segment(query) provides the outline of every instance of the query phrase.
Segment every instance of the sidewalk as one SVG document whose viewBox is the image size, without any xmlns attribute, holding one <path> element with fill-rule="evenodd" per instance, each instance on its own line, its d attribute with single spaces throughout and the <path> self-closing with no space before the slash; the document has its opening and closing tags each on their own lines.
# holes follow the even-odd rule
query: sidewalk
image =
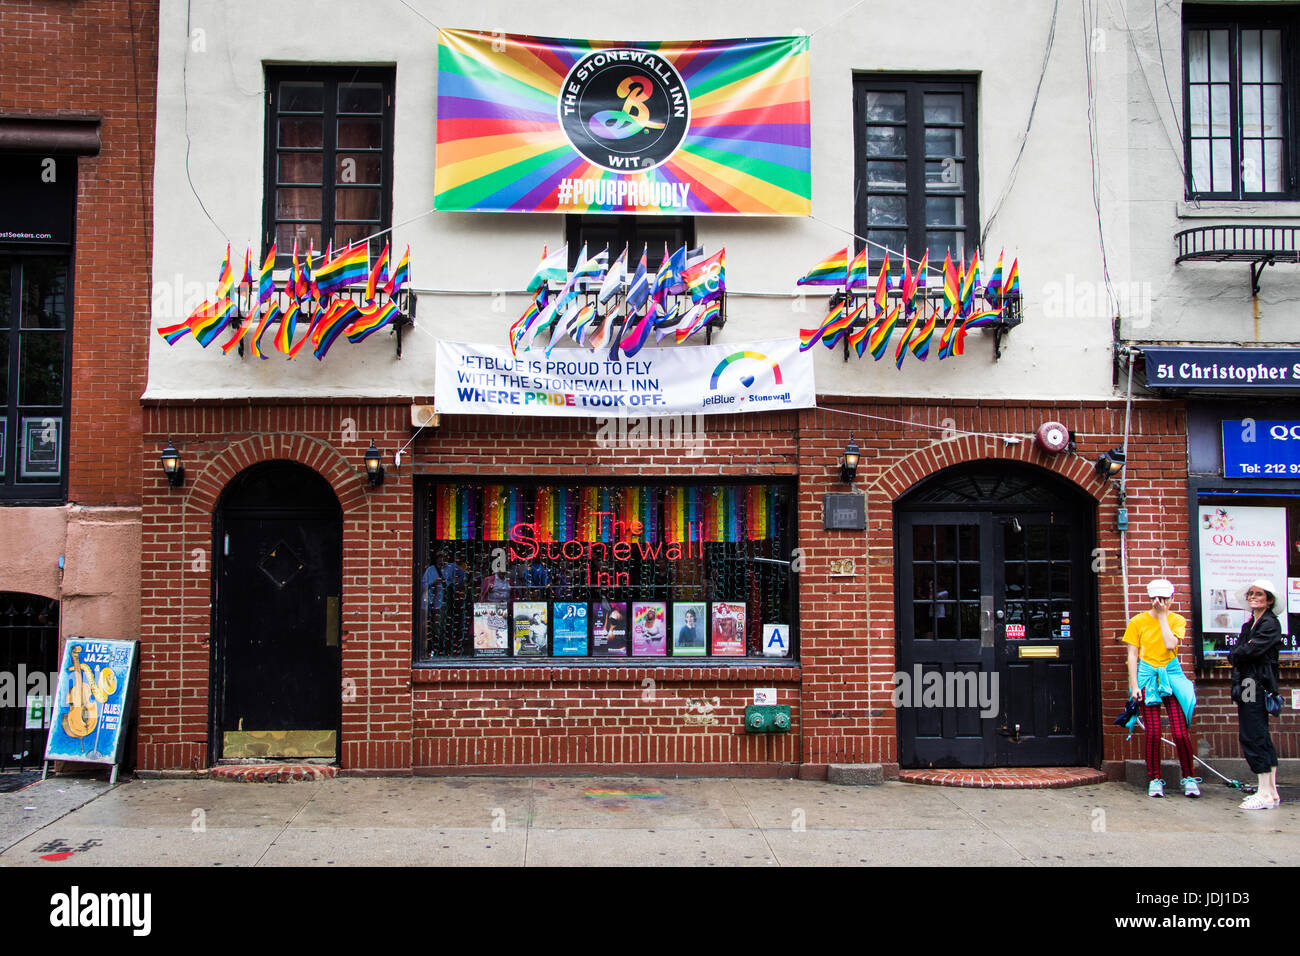
<svg viewBox="0 0 1300 956">
<path fill-rule="evenodd" d="M 206 780 L 129 780 L 111 788 L 104 782 L 58 777 L 0 797 L 0 866 L 279 865 L 330 866 L 710 865 L 715 866 L 888 865 L 1173 865 L 1294 866 L 1300 864 L 1300 788 L 1284 787 L 1281 809 L 1248 813 L 1236 809 L 1241 793 L 1206 781 L 1200 801 L 1174 795 L 1158 801 L 1120 782 L 1060 790 L 977 790 L 890 783 L 875 787 L 850 787 L 792 780 L 547 777 L 525 778 L 352 778 L 296 784 L 243 784 Z"/>
</svg>

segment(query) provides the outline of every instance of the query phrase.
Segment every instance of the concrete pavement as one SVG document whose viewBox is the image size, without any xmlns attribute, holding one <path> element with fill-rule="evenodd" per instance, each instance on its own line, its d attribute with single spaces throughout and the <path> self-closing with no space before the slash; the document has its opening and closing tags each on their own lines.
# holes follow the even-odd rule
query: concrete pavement
<svg viewBox="0 0 1300 956">
<path fill-rule="evenodd" d="M 385 866 L 688 865 L 731 866 L 876 865 L 1294 866 L 1300 863 L 1300 788 L 1284 787 L 1281 809 L 1248 813 L 1237 810 L 1239 792 L 1206 782 L 1200 801 L 1176 795 L 1153 801 L 1138 789 L 1118 782 L 1060 790 L 977 790 L 890 783 L 875 787 L 851 787 L 795 780 L 532 777 L 349 778 L 295 784 L 241 784 L 208 780 L 129 780 L 109 789 L 105 782 L 58 777 L 0 797 L 0 866 Z"/>
</svg>

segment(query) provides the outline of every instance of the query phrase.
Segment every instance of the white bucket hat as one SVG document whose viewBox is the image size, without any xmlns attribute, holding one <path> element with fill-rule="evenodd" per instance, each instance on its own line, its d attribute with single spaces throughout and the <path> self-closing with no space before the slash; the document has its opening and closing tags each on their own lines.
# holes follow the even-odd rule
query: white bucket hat
<svg viewBox="0 0 1300 956">
<path fill-rule="evenodd" d="M 1257 589 L 1265 591 L 1271 599 L 1269 607 L 1276 612 L 1278 600 L 1278 591 L 1272 582 L 1266 579 L 1257 579 L 1235 593 L 1241 607 L 1246 609 L 1250 608 L 1247 598 L 1247 592 L 1252 589 Z"/>
<path fill-rule="evenodd" d="M 1147 585 L 1147 592 L 1149 597 L 1171 598 L 1175 592 L 1175 588 L 1172 582 L 1166 579 L 1153 579 Z"/>
</svg>

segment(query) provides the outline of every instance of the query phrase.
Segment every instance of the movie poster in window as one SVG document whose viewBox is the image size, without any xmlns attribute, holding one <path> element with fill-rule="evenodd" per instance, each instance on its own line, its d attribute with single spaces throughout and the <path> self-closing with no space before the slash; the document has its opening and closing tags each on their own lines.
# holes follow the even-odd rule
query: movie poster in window
<svg viewBox="0 0 1300 956">
<path fill-rule="evenodd" d="M 706 604 L 702 602 L 674 602 L 672 614 L 673 656 L 703 656 L 707 649 L 707 629 Z"/>
<path fill-rule="evenodd" d="M 628 656 L 628 606 L 626 602 L 599 601 L 593 605 L 592 622 L 592 654 L 597 657 L 608 656 Z"/>
<path fill-rule="evenodd" d="M 473 608 L 474 657 L 506 657 L 509 653 L 509 618 L 507 605 L 503 603 L 488 602 L 480 603 L 475 602 Z"/>
<path fill-rule="evenodd" d="M 667 621 L 666 604 L 662 602 L 634 602 L 633 607 L 633 655 L 638 656 L 667 656 Z"/>
<path fill-rule="evenodd" d="M 586 656 L 588 652 L 588 608 L 586 603 L 578 602 L 555 602 L 553 606 L 554 616 L 554 628 L 552 652 L 554 656 Z"/>
<path fill-rule="evenodd" d="M 515 602 L 513 616 L 514 656 L 546 656 L 548 648 L 548 604 L 544 602 Z"/>
<path fill-rule="evenodd" d="M 712 607 L 712 653 L 716 656 L 745 656 L 745 634 L 746 608 L 743 603 L 713 602 Z"/>
</svg>

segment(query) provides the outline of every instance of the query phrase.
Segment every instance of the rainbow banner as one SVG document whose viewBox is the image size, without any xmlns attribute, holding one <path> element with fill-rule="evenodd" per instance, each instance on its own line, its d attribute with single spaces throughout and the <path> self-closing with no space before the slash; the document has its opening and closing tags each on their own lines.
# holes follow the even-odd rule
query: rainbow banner
<svg viewBox="0 0 1300 956">
<path fill-rule="evenodd" d="M 435 208 L 441 211 L 482 211 L 710 215 L 811 215 L 809 71 L 808 36 L 692 41 L 620 42 L 546 38 L 463 30 L 439 30 Z"/>
<path fill-rule="evenodd" d="M 437 530 L 436 539 L 445 541 L 468 540 L 474 536 L 475 530 L 471 490 L 467 487 L 455 485 L 439 485 L 437 491 L 435 526 Z"/>
</svg>

